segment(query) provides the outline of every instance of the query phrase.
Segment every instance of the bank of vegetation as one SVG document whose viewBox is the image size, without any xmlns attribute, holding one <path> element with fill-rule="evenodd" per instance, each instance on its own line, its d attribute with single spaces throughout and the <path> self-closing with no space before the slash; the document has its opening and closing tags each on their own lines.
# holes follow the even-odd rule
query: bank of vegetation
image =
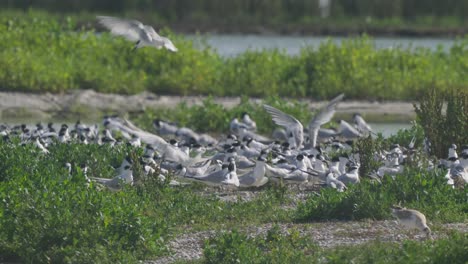
<svg viewBox="0 0 468 264">
<path fill-rule="evenodd" d="M 281 186 L 270 185 L 249 201 L 226 202 L 213 195 L 206 195 L 202 187 L 197 185 L 175 188 L 154 178 L 147 179 L 134 186 L 128 186 L 119 192 L 108 191 L 93 183 L 87 183 L 78 165 L 85 162 L 89 165 L 88 176 L 113 177 L 114 171 L 111 166 L 118 166 L 128 152 L 134 160 L 134 179 L 141 179 L 142 175 L 137 160 L 143 155 L 143 149 L 132 148 L 124 144 L 115 147 L 77 144 L 57 144 L 49 147 L 50 154 L 42 154 L 32 143 L 20 147 L 18 138 L 11 142 L 0 141 L 1 174 L 0 185 L 0 260 L 41 263 L 47 262 L 62 263 L 118 262 L 133 263 L 169 254 L 167 241 L 177 235 L 186 232 L 187 227 L 194 230 L 228 230 L 269 223 L 291 223 L 341 219 L 391 219 L 390 206 L 396 202 L 424 211 L 434 227 L 441 223 L 466 221 L 467 211 L 467 189 L 454 189 L 446 185 L 442 171 L 428 172 L 419 168 L 409 168 L 395 180 L 385 180 L 381 185 L 371 182 L 365 176 L 359 185 L 353 186 L 343 193 L 339 193 L 332 189 L 324 189 L 319 193 L 311 192 L 305 201 L 299 203 L 297 208 L 288 208 L 295 191 Z M 274 233 L 271 242 L 247 238 L 243 235 L 234 233 L 207 242 L 205 257 L 208 262 L 219 263 L 225 257 L 242 259 L 248 256 L 262 259 L 289 258 L 304 260 L 319 259 L 333 252 L 332 256 L 362 258 L 353 253 L 352 247 L 327 251 L 319 250 L 310 239 L 292 233 L 290 237 L 284 237 Z M 456 235 L 449 240 L 443 239 L 434 243 L 407 243 L 411 247 L 415 247 L 416 252 L 391 244 L 367 245 L 369 257 L 376 258 L 398 257 L 383 253 L 389 250 L 396 252 L 407 252 L 404 258 L 415 258 L 420 251 L 429 257 L 438 256 L 439 246 L 446 250 L 456 237 L 457 247 L 450 246 L 451 256 L 457 260 L 466 256 L 466 251 L 461 250 L 467 243 L 466 235 Z M 73 162 L 71 177 L 64 166 L 65 162 Z M 264 253 L 261 247 L 252 247 L 258 243 L 264 245 Z"/>
<path fill-rule="evenodd" d="M 68 144 L 51 144 L 48 154 L 44 154 L 33 144 L 20 144 L 19 138 L 12 136 L 10 140 L 0 139 L 0 251 L 0 262 L 55 263 L 136 263 L 170 254 L 168 240 L 188 231 L 217 230 L 220 234 L 205 242 L 203 263 L 250 263 L 313 263 L 317 262 L 340 263 L 347 261 L 397 263 L 405 262 L 458 263 L 466 261 L 468 236 L 458 231 L 447 233 L 440 224 L 466 222 L 468 213 L 468 188 L 453 188 L 447 185 L 444 177 L 446 170 L 437 168 L 427 171 L 427 157 L 422 151 L 424 133 L 429 136 L 429 131 L 450 129 L 466 125 L 466 93 L 461 92 L 463 103 L 457 94 L 450 93 L 444 94 L 428 93 L 423 97 L 417 120 L 438 116 L 438 103 L 430 105 L 441 97 L 447 98 L 448 114 L 456 113 L 458 117 L 442 115 L 439 122 L 421 124 L 387 139 L 381 137 L 360 139 L 354 145 L 362 160 L 361 183 L 353 186 L 341 193 L 331 188 L 308 192 L 302 201 L 294 200 L 298 192 L 297 188 L 288 188 L 283 185 L 268 184 L 250 200 L 224 201 L 200 185 L 194 184 L 183 187 L 170 187 L 168 181 L 159 181 L 156 174 L 144 180 L 140 160 L 144 150 L 125 144 L 113 146 L 72 142 Z M 248 226 L 275 223 L 306 223 L 335 220 L 391 219 L 390 206 L 398 203 L 425 213 L 435 234 L 441 234 L 440 240 L 422 242 L 406 241 L 401 244 L 374 242 L 358 246 L 339 247 L 332 249 L 322 249 L 309 237 L 303 236 L 293 229 L 286 235 L 275 225 L 265 236 L 252 237 L 240 231 Z M 414 136 L 416 140 L 417 154 L 405 166 L 404 172 L 395 179 L 385 178 L 381 184 L 372 181 L 366 175 L 378 165 L 373 158 L 374 151 L 388 150 L 390 145 L 396 143 L 406 146 Z M 87 177 L 114 177 L 114 167 L 118 166 L 126 155 L 132 157 L 135 186 L 125 186 L 120 192 L 112 192 L 93 182 L 87 182 L 79 166 L 85 162 L 88 167 Z M 434 143 L 433 155 L 438 155 L 437 150 L 452 143 L 466 143 L 466 130 L 450 131 L 452 139 L 441 133 L 430 136 Z M 217 113 L 224 111 L 206 101 L 205 107 L 184 110 L 197 113 L 202 120 L 218 119 Z M 271 103 L 303 120 L 307 118 L 299 104 L 288 105 L 284 101 L 271 99 Z M 252 117 L 260 121 L 260 109 L 254 111 Z M 267 123 L 259 122 L 258 126 L 262 132 Z M 71 163 L 71 173 L 64 166 L 67 161 Z M 145 119 L 135 120 L 140 127 Z"/>
<path fill-rule="evenodd" d="M 3 91 L 46 92 L 62 92 L 73 89 L 92 89 L 102 92 L 132 94 L 146 90 L 160 94 L 179 94 L 183 95 L 206 94 L 217 96 L 262 96 L 275 95 L 293 97 L 310 97 L 316 99 L 327 99 L 344 91 L 348 99 L 366 99 L 409 100 L 418 98 L 421 92 L 431 87 L 442 90 L 454 87 L 468 88 L 468 40 L 460 39 L 447 50 L 441 49 L 410 48 L 396 47 L 378 50 L 368 36 L 345 41 L 341 45 L 327 42 L 316 48 L 304 47 L 298 56 L 290 56 L 282 50 L 249 51 L 232 58 L 223 58 L 211 47 L 195 48 L 192 42 L 163 28 L 161 34 L 170 36 L 180 51 L 176 53 L 150 48 L 145 48 L 132 52 L 133 44 L 121 38 L 112 37 L 108 32 L 98 33 L 89 29 L 75 30 L 78 22 L 72 17 L 63 18 L 49 17 L 47 13 L 31 12 L 24 14 L 16 12 L 4 12 L 0 19 L 0 86 Z"/>
</svg>

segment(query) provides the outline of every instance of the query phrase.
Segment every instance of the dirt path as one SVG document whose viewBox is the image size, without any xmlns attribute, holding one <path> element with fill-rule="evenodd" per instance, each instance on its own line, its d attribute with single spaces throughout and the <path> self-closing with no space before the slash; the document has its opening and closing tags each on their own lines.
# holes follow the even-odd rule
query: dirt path
<svg viewBox="0 0 468 264">
<path fill-rule="evenodd" d="M 44 120 L 64 117 L 83 116 L 90 120 L 101 118 L 104 112 L 122 113 L 143 111 L 148 108 L 175 107 L 178 103 L 185 102 L 189 105 L 197 104 L 201 104 L 206 97 L 198 96 L 160 96 L 146 92 L 134 95 L 103 94 L 90 90 L 77 90 L 66 93 L 60 94 L 51 94 L 49 93 L 41 94 L 6 92 L 0 92 L 0 117 L 3 119 L 40 119 Z M 371 119 L 378 116 L 378 118 L 391 116 L 399 120 L 414 120 L 415 113 L 411 102 L 376 102 L 354 101 L 345 101 L 339 104 L 337 115 L 349 115 L 358 112 L 366 116 Z M 223 104 L 227 109 L 240 103 L 240 97 L 220 97 L 213 99 L 218 103 Z M 309 102 L 311 109 L 321 107 L 325 102 Z M 261 102 L 261 99 L 250 99 L 254 102 Z"/>
<path fill-rule="evenodd" d="M 409 231 L 404 229 L 395 221 L 389 220 L 383 221 L 357 221 L 335 222 L 328 222 L 297 224 L 290 223 L 286 224 L 278 224 L 284 234 L 291 230 L 297 230 L 302 236 L 312 236 L 313 240 L 321 247 L 328 248 L 346 245 L 357 245 L 372 241 L 391 242 L 399 242 L 409 239 L 420 240 L 424 239 L 424 235 Z M 151 261 L 144 262 L 148 264 L 164 264 L 182 260 L 193 260 L 201 258 L 203 254 L 202 246 L 205 240 L 216 235 L 216 231 L 203 231 L 201 232 L 190 232 L 179 236 L 169 242 L 169 248 L 174 253 L 170 256 Z M 468 223 L 456 223 L 454 224 L 444 224 L 433 228 L 433 235 L 434 239 L 447 237 L 450 230 L 457 230 L 461 232 L 468 232 Z M 247 232 L 251 236 L 264 236 L 272 228 L 274 224 L 267 224 L 260 226 L 250 226 L 241 231 Z"/>
</svg>

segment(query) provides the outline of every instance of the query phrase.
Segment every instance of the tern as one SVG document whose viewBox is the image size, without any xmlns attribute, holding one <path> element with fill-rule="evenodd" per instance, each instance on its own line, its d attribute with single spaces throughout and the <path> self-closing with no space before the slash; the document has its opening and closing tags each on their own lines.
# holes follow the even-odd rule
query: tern
<svg viewBox="0 0 468 264">
<path fill-rule="evenodd" d="M 249 114 L 247 112 L 243 112 L 241 116 L 242 116 L 242 123 L 244 123 L 247 127 L 248 131 L 249 130 L 255 131 L 257 128 L 256 122 L 250 118 Z"/>
<path fill-rule="evenodd" d="M 367 135 L 373 132 L 372 129 L 368 123 L 367 125 L 367 123 L 359 113 L 355 113 L 353 116 L 353 117 L 355 124 L 356 127 L 358 131 L 365 135 Z"/>
<path fill-rule="evenodd" d="M 303 126 L 300 121 L 292 116 L 285 113 L 271 106 L 264 104 L 263 106 L 266 111 L 272 116 L 272 120 L 278 125 L 283 127 L 286 129 L 286 133 L 288 137 L 288 142 L 291 148 L 299 149 L 302 148 L 303 143 L 304 139 L 304 135 Z"/>
<path fill-rule="evenodd" d="M 240 187 L 259 187 L 264 185 L 268 182 L 268 178 L 264 176 L 266 171 L 265 162 L 266 160 L 262 157 L 260 156 L 257 160 L 256 164 L 253 170 L 250 171 L 245 174 L 239 176 Z"/>
<path fill-rule="evenodd" d="M 425 215 L 420 212 L 416 210 L 411 209 L 407 209 L 399 206 L 393 206 L 392 209 L 392 215 L 396 217 L 402 225 L 408 228 L 413 229 L 418 229 L 426 234 L 426 237 L 432 239 L 431 232 L 430 228 L 427 226 L 426 219 Z"/>
<path fill-rule="evenodd" d="M 135 45 L 134 50 L 145 46 L 151 46 L 160 49 L 164 47 L 165 48 L 176 53 L 178 50 L 174 45 L 171 40 L 165 37 L 159 35 L 151 26 L 142 24 L 142 23 L 136 20 L 130 20 L 107 16 L 97 16 L 99 23 L 111 31 L 111 33 L 115 35 L 122 36 L 127 39 L 131 41 L 136 41 Z"/>
<path fill-rule="evenodd" d="M 360 182 L 359 174 L 358 169 L 359 171 L 359 167 L 358 166 L 353 164 L 350 168 L 348 173 L 345 173 L 339 176 L 337 179 L 345 184 L 350 184 L 348 183 L 356 184 Z"/>
<path fill-rule="evenodd" d="M 128 166 L 125 166 L 121 174 L 111 179 L 105 178 L 101 178 L 91 177 L 91 179 L 106 186 L 107 187 L 111 190 L 120 190 L 122 187 L 122 183 L 133 185 L 133 173 L 130 165 L 126 165 Z"/>
<path fill-rule="evenodd" d="M 335 189 L 339 192 L 344 192 L 347 188 L 345 184 L 339 180 L 335 178 L 334 174 L 331 172 L 327 174 L 326 178 L 326 182 L 327 186 L 331 187 Z"/>
<path fill-rule="evenodd" d="M 309 135 L 312 146 L 312 147 L 316 147 L 318 133 L 321 126 L 329 122 L 333 117 L 335 113 L 337 105 L 343 99 L 344 95 L 345 94 L 340 94 L 329 102 L 329 103 L 318 112 L 310 122 L 308 126 L 309 130 Z"/>
</svg>

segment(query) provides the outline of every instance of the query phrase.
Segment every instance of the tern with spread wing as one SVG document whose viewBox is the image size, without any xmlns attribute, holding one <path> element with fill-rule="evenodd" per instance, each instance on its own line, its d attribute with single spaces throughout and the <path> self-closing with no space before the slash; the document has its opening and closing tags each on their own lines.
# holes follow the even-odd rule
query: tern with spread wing
<svg viewBox="0 0 468 264">
<path fill-rule="evenodd" d="M 145 25 L 140 22 L 136 20 L 130 20 L 107 16 L 97 16 L 99 23 L 111 31 L 111 33 L 115 35 L 122 36 L 127 39 L 131 41 L 136 41 L 134 49 L 140 48 L 146 46 L 151 46 L 160 49 L 164 47 L 165 48 L 176 53 L 178 50 L 174 45 L 171 40 L 165 37 L 161 36 L 155 31 L 153 27 Z"/>
<path fill-rule="evenodd" d="M 264 104 L 264 108 L 272 117 L 272 119 L 276 124 L 285 128 L 288 138 L 288 142 L 291 148 L 295 149 L 299 149 L 302 147 L 304 138 L 303 125 L 297 119 L 292 116 L 285 113 L 271 106 Z"/>
<path fill-rule="evenodd" d="M 316 146 L 318 133 L 321 126 L 327 123 L 331 120 L 335 113 L 337 105 L 343 99 L 344 95 L 345 94 L 340 94 L 329 102 L 328 104 L 319 111 L 311 121 L 308 126 L 309 130 L 309 135 L 312 146 L 314 149 Z"/>
</svg>

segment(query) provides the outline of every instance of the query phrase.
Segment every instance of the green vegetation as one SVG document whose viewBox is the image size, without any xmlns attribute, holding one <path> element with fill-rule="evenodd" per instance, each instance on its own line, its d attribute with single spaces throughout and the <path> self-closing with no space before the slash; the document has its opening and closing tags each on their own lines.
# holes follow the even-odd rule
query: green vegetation
<svg viewBox="0 0 468 264">
<path fill-rule="evenodd" d="M 462 146 L 468 142 L 468 90 L 464 89 L 453 90 L 444 92 L 437 91 L 435 88 L 427 91 L 420 101 L 420 106 L 414 106 L 417 114 L 418 121 L 424 129 L 426 135 L 431 143 L 430 150 L 431 154 L 441 158 L 447 158 L 447 150 L 453 143 L 458 146 Z"/>
<path fill-rule="evenodd" d="M 306 255 L 319 250 L 318 246 L 310 239 L 300 236 L 296 230 L 291 230 L 290 234 L 286 235 L 281 234 L 279 226 L 275 226 L 269 230 L 265 237 L 250 238 L 246 235 L 235 230 L 227 233 L 221 233 L 216 237 L 205 242 L 204 251 L 204 263 L 299 263 L 311 258 Z"/>
<path fill-rule="evenodd" d="M 331 249 L 322 249 L 317 246 L 307 237 L 299 235 L 297 231 L 290 229 L 288 235 L 281 234 L 277 227 L 273 227 L 265 237 L 250 238 L 246 235 L 235 231 L 220 234 L 211 240 L 206 241 L 204 249 L 204 258 L 200 263 L 465 263 L 468 258 L 468 234 L 452 232 L 450 238 L 440 239 L 434 242 L 430 241 L 423 242 L 415 241 L 406 241 L 401 244 L 380 242 L 374 242 L 356 246 L 347 246 Z"/>
<path fill-rule="evenodd" d="M 87 183 L 78 165 L 86 162 L 89 167 L 88 176 L 101 177 L 113 177 L 115 172 L 111 166 L 118 166 L 125 155 L 129 154 L 136 161 L 144 151 L 123 144 L 112 148 L 105 145 L 57 144 L 49 147 L 50 154 L 43 154 L 32 144 L 20 145 L 18 138 L 13 138 L 13 142 L 0 141 L 0 261 L 72 263 L 87 263 L 91 262 L 110 263 L 120 262 L 133 263 L 139 260 L 150 259 L 169 253 L 166 243 L 177 234 L 200 230 L 224 230 L 228 227 L 239 230 L 247 226 L 271 223 L 289 223 L 339 219 L 389 219 L 389 205 L 397 203 L 423 211 L 431 221 L 431 225 L 449 222 L 464 222 L 468 213 L 468 189 L 453 189 L 447 186 L 442 176 L 444 171 L 426 172 L 423 167 L 410 168 L 395 180 L 385 179 L 382 184 L 377 184 L 364 177 L 359 185 L 351 186 L 345 193 L 339 193 L 332 189 L 322 189 L 319 193 L 311 192 L 306 201 L 300 202 L 296 208 L 289 206 L 297 190 L 271 185 L 258 191 L 253 200 L 227 202 L 220 199 L 210 190 L 196 184 L 179 188 L 169 187 L 167 182 L 161 182 L 151 177 L 119 192 L 110 192 L 94 183 Z M 248 238 L 236 231 L 206 243 L 205 256 L 208 262 L 231 261 L 242 255 L 256 259 L 261 263 L 301 262 L 315 258 L 321 252 L 308 238 L 301 238 L 295 231 L 284 237 L 273 228 L 266 238 Z M 398 253 L 400 249 L 391 243 L 362 246 L 370 248 L 366 256 L 371 259 L 391 257 L 383 252 L 388 249 Z M 433 245 L 426 243 L 420 245 L 410 242 L 406 243 L 427 255 L 435 247 L 446 248 L 450 242 L 443 239 Z M 338 260 L 350 256 L 360 259 L 351 249 L 339 250 L 323 253 Z M 137 162 L 134 166 L 135 179 L 142 179 L 141 166 Z M 392 137 L 392 143 L 403 143 L 409 132 L 405 131 L 400 138 Z M 457 246 L 452 252 L 455 259 L 464 257 Z M 465 236 L 455 236 L 461 247 L 467 242 Z M 72 172 L 70 176 L 64 166 L 65 162 L 72 162 Z M 381 142 L 382 147 L 390 142 Z"/>
<path fill-rule="evenodd" d="M 149 109 L 142 113 L 137 113 L 131 116 L 141 127 L 151 131 L 154 129 L 152 125 L 153 120 L 158 119 L 174 122 L 177 122 L 179 126 L 186 126 L 198 132 L 209 133 L 229 133 L 229 125 L 231 120 L 235 117 L 240 118 L 243 112 L 247 112 L 256 121 L 259 133 L 268 134 L 277 126 L 273 122 L 270 115 L 266 112 L 261 104 L 250 102 L 246 96 L 242 98 L 240 104 L 228 109 L 221 105 L 214 102 L 212 97 L 208 97 L 199 105 L 189 106 L 185 103 L 181 103 L 174 108 L 169 109 L 165 108 Z M 273 97 L 264 98 L 264 102 L 294 116 L 304 124 L 308 124 L 313 116 L 313 111 L 303 111 L 308 108 L 307 104 L 293 100 L 289 102 L 273 95 Z"/>
<path fill-rule="evenodd" d="M 47 262 L 62 263 L 89 263 L 93 262 L 106 263 L 132 263 L 139 259 L 145 259 L 167 253 L 166 241 L 173 235 L 185 231 L 188 225 L 193 229 L 217 229 L 226 225 L 234 227 L 249 224 L 264 223 L 272 221 L 285 221 L 290 218 L 288 211 L 281 209 L 279 205 L 284 202 L 273 188 L 268 189 L 257 198 L 249 202 L 224 202 L 209 194 L 205 195 L 202 187 L 196 185 L 189 188 L 173 188 L 152 178 L 135 187 L 128 187 L 120 192 L 110 192 L 93 183 L 87 184 L 78 165 L 86 161 L 89 167 L 88 176 L 101 177 L 113 177 L 115 172 L 111 166 L 118 166 L 125 155 L 129 153 L 136 159 L 142 155 L 142 149 L 131 149 L 124 145 L 112 148 L 107 146 L 70 144 L 58 144 L 51 147 L 49 155 L 43 155 L 31 144 L 20 146 L 16 138 L 13 143 L 0 141 L 0 230 L 0 261 L 15 261 L 41 263 Z M 65 162 L 72 162 L 73 172 L 69 178 L 65 167 Z M 141 171 L 135 170 L 135 178 L 141 178 Z"/>
<path fill-rule="evenodd" d="M 71 17 L 61 19 L 50 17 L 45 13 L 29 12 L 24 15 L 17 12 L 2 12 L 0 19 L 0 86 L 2 90 L 38 92 L 62 92 L 73 89 L 93 89 L 97 91 L 131 94 L 146 90 L 159 94 L 209 94 L 215 96 L 266 96 L 271 94 L 290 97 L 309 97 L 315 99 L 328 99 L 343 91 L 348 99 L 398 99 L 409 100 L 417 98 L 431 86 L 441 91 L 454 87 L 464 88 L 468 86 L 468 78 L 466 74 L 468 67 L 468 40 L 459 39 L 447 52 L 441 49 L 434 51 L 424 48 L 412 50 L 399 47 L 381 50 L 375 48 L 370 38 L 364 37 L 346 41 L 339 45 L 329 42 L 323 44 L 318 48 L 305 47 L 298 56 L 288 56 L 285 51 L 277 50 L 254 52 L 250 51 L 233 58 L 223 58 L 210 48 L 196 49 L 191 42 L 166 30 L 161 31 L 171 38 L 180 51 L 176 53 L 148 48 L 131 51 L 133 44 L 121 38 L 116 38 L 106 33 L 98 34 L 91 30 L 75 30 L 78 21 Z"/>
<path fill-rule="evenodd" d="M 394 181 L 391 177 L 384 177 L 382 184 L 365 180 L 359 184 L 349 186 L 347 191 L 340 193 L 333 189 L 324 189 L 318 194 L 312 194 L 305 202 L 298 205 L 296 217 L 298 221 L 326 220 L 330 219 L 347 220 L 374 219 L 386 219 L 390 218 L 391 205 L 400 203 L 409 208 L 417 208 L 425 213 L 427 217 L 433 221 L 454 222 L 466 220 L 468 212 L 468 190 L 455 190 L 446 184 L 446 181 L 441 174 L 445 172 L 427 172 L 425 168 L 407 169 L 402 175 L 398 175 Z"/>
</svg>

